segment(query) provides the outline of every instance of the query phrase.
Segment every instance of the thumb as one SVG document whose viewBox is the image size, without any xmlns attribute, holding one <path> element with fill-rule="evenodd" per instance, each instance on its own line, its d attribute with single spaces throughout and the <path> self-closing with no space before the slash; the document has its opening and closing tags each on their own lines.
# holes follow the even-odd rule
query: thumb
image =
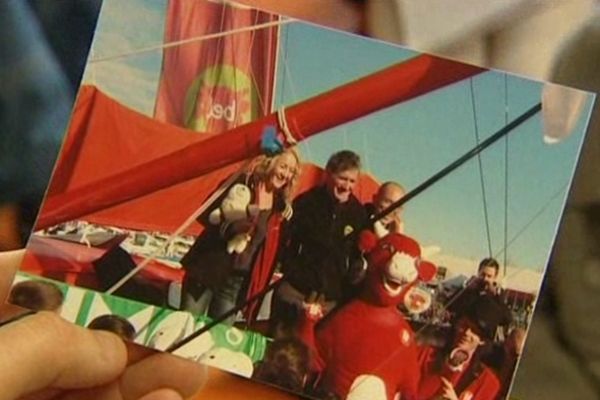
<svg viewBox="0 0 600 400">
<path fill-rule="evenodd" d="M 0 400 L 11 400 L 42 389 L 49 388 L 64 389 L 93 387 L 112 381 L 122 373 L 126 365 L 127 357 L 126 347 L 120 338 L 112 333 L 88 330 L 71 324 L 52 313 L 42 312 L 19 320 L 0 328 L 0 388 Z"/>
<path fill-rule="evenodd" d="M 138 400 L 184 400 L 179 393 L 171 389 L 161 389 L 147 394 Z"/>
<path fill-rule="evenodd" d="M 3 302 L 6 298 L 9 292 L 15 274 L 20 265 L 25 252 L 22 249 L 17 251 L 0 252 L 0 302 Z"/>
</svg>

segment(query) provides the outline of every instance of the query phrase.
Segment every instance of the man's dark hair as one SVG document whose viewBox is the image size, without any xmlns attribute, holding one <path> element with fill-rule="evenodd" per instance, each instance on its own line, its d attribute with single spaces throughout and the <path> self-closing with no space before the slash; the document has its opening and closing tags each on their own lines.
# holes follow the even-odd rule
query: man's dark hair
<svg viewBox="0 0 600 400">
<path fill-rule="evenodd" d="M 303 342 L 296 338 L 291 337 L 274 340 L 268 347 L 264 358 L 254 371 L 253 378 L 266 382 L 294 391 L 302 391 L 304 384 L 304 379 L 309 372 L 310 356 L 309 350 Z"/>
<path fill-rule="evenodd" d="M 498 275 L 499 271 L 499 264 L 497 260 L 491 257 L 489 257 L 482 260 L 479 265 L 478 270 L 479 271 L 486 267 L 491 267 L 495 269 L 496 275 Z"/>
<path fill-rule="evenodd" d="M 326 170 L 330 173 L 337 173 L 348 170 L 353 169 L 361 170 L 361 163 L 360 156 L 356 153 L 350 150 L 343 150 L 333 154 L 329 159 L 326 165 Z"/>
</svg>

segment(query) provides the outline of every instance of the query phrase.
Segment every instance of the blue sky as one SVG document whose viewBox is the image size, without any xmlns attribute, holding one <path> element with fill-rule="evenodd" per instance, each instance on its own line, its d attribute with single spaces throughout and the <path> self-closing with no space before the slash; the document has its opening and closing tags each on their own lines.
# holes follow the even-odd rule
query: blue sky
<svg viewBox="0 0 600 400">
<path fill-rule="evenodd" d="M 589 112 L 584 112 L 576 133 L 559 144 L 548 145 L 543 142 L 539 114 L 481 154 L 481 171 L 477 157 L 405 205 L 406 231 L 426 245 L 440 246 L 442 251 L 468 258 L 478 259 L 489 256 L 483 198 L 487 207 L 492 253 L 503 259 L 505 227 L 508 241 L 515 240 L 507 249 L 508 263 L 540 270 L 545 266 L 575 162 Z M 481 140 L 504 126 L 506 116 L 509 121 L 540 101 L 541 84 L 498 72 L 488 72 L 323 133 L 302 143 L 301 148 L 304 159 L 323 166 L 331 153 L 347 147 L 361 154 L 367 171 L 381 181 L 396 180 L 410 190 L 476 144 L 475 124 Z M 126 105 L 148 115 L 152 113 L 163 53 L 159 49 L 135 54 L 140 49 L 160 45 L 163 36 L 165 0 L 129 0 L 125 2 L 106 0 L 100 17 L 98 33 L 93 44 L 92 60 L 123 54 L 114 60 L 93 62 L 86 71 L 85 82 L 94 84 Z M 290 105 L 344 83 L 414 56 L 414 52 L 374 41 L 294 22 L 286 26 L 281 35 L 276 94 L 276 105 Z M 509 224 L 504 223 L 506 206 Z"/>
<path fill-rule="evenodd" d="M 582 123 L 577 134 L 557 145 L 547 145 L 542 140 L 541 121 L 539 115 L 511 133 L 507 139 L 495 144 L 481 154 L 481 171 L 476 157 L 405 206 L 406 231 L 426 244 L 440 246 L 444 251 L 476 260 L 488 256 L 490 244 L 493 254 L 503 258 L 505 225 L 507 229 L 507 243 L 520 234 L 507 249 L 508 263 L 539 269 L 544 268 L 582 137 Z M 303 155 L 322 166 L 331 153 L 341 148 L 350 148 L 363 156 L 367 171 L 382 181 L 396 180 L 410 190 L 453 161 L 477 143 L 475 123 L 481 141 L 504 126 L 506 117 L 510 121 L 540 101 L 541 84 L 499 72 L 489 72 L 375 114 L 312 138 L 302 145 Z M 412 51 L 309 26 L 299 24 L 288 26 L 283 35 L 277 94 L 278 104 L 291 104 L 318 93 L 323 90 L 414 56 Z M 487 239 L 484 197 L 486 204 L 491 241 Z M 506 206 L 508 223 L 504 223 Z M 504 188 L 508 188 L 507 203 Z M 504 169 L 508 159 L 508 172 Z"/>
<path fill-rule="evenodd" d="M 105 0 L 102 7 L 87 67 L 83 79 L 83 83 L 94 84 L 116 99 L 136 110 L 148 115 L 152 115 L 162 60 L 162 53 L 160 46 L 163 42 L 166 0 Z M 140 52 L 140 48 L 158 47 L 156 50 Z M 107 61 L 94 61 L 108 57 L 117 57 Z"/>
</svg>

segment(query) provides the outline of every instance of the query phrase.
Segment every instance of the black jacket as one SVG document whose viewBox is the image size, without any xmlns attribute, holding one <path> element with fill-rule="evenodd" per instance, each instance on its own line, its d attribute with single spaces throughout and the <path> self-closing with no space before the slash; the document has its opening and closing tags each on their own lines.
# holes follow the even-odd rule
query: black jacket
<svg viewBox="0 0 600 400">
<path fill-rule="evenodd" d="M 289 224 L 288 239 L 283 252 L 283 271 L 291 285 L 306 295 L 314 291 L 325 295 L 328 300 L 340 301 L 347 297 L 353 288 L 354 269 L 360 259 L 360 254 L 356 246 L 359 231 L 365 228 L 367 223 L 367 214 L 362 204 L 353 196 L 345 203 L 337 203 L 324 186 L 318 186 L 299 196 L 293 203 L 294 214 Z"/>
</svg>

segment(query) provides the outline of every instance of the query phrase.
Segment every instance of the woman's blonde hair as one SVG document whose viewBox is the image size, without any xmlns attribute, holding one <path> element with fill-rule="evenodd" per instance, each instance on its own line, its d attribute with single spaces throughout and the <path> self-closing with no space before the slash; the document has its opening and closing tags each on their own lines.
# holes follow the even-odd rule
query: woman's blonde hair
<svg viewBox="0 0 600 400">
<path fill-rule="evenodd" d="M 284 187 L 280 189 L 283 199 L 286 203 L 290 202 L 296 188 L 299 179 L 301 168 L 301 159 L 296 147 L 289 147 L 278 154 L 273 156 L 262 155 L 255 158 L 248 168 L 249 174 L 249 178 L 256 182 L 267 181 L 269 178 L 275 167 L 277 160 L 284 155 L 290 154 L 296 159 L 296 167 L 289 182 Z"/>
</svg>

